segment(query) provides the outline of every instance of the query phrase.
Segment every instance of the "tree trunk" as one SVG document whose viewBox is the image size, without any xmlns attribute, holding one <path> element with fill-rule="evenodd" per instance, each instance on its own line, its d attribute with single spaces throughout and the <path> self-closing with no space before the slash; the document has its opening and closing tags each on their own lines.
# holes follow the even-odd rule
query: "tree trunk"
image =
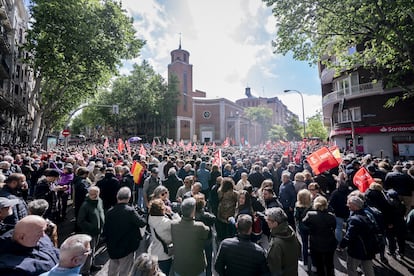
<svg viewBox="0 0 414 276">
<path fill-rule="evenodd" d="M 40 142 L 39 137 L 39 132 L 41 125 L 43 112 L 39 111 L 36 111 L 32 129 L 31 132 L 29 143 L 30 146 L 34 144 L 35 143 Z"/>
</svg>

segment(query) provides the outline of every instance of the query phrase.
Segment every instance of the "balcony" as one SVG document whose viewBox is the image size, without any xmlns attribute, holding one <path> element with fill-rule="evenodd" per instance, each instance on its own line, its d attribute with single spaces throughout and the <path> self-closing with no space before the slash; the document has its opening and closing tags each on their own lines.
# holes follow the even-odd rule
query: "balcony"
<svg viewBox="0 0 414 276">
<path fill-rule="evenodd" d="M 2 53 L 10 54 L 11 52 L 11 47 L 8 38 L 7 34 L 3 33 L 4 34 L 0 35 L 0 49 Z"/>
<path fill-rule="evenodd" d="M 382 83 L 380 80 L 379 82 L 373 82 L 361 84 L 349 87 L 345 89 L 341 89 L 333 92 L 323 97 L 322 102 L 323 106 L 330 104 L 334 104 L 340 101 L 345 98 L 347 99 L 363 97 L 368 96 L 375 94 L 379 94 L 384 93 Z"/>
<path fill-rule="evenodd" d="M 9 79 L 10 77 L 10 68 L 5 59 L 3 57 L 0 62 L 0 79 Z"/>
</svg>

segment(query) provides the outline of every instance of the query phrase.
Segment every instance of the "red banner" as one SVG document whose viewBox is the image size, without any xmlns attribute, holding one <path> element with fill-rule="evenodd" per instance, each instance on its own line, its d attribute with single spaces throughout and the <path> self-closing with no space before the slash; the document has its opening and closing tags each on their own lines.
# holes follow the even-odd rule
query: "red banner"
<svg viewBox="0 0 414 276">
<path fill-rule="evenodd" d="M 368 189 L 370 184 L 376 181 L 374 181 L 374 180 L 365 167 L 361 167 L 356 173 L 354 176 L 353 180 L 353 184 L 357 187 L 359 191 L 364 192 Z"/>
<path fill-rule="evenodd" d="M 328 148 L 324 147 L 323 147 L 318 150 L 307 157 L 307 160 L 312 169 L 315 174 L 316 175 L 320 174 L 323 172 L 333 168 L 337 167 L 339 164 L 334 155 L 330 152 Z"/>
</svg>

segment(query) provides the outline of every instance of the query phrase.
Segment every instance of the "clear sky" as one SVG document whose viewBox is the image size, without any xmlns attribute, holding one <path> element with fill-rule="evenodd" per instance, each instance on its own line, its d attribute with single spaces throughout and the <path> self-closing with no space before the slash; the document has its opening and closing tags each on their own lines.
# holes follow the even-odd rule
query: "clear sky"
<svg viewBox="0 0 414 276">
<path fill-rule="evenodd" d="M 140 62 L 144 59 L 148 60 L 155 70 L 166 78 L 167 74 L 167 66 L 170 62 L 170 52 L 178 47 L 179 41 L 179 33 L 182 33 L 182 48 L 190 52 L 190 62 L 193 66 L 193 89 L 205 91 L 208 98 L 224 97 L 234 101 L 245 97 L 244 93 L 246 85 L 252 88 L 253 95 L 267 97 L 279 97 L 285 105 L 302 119 L 300 96 L 296 93 L 282 93 L 286 89 L 295 89 L 301 91 L 304 96 L 306 117 L 314 115 L 317 109 L 321 109 L 321 93 L 320 82 L 316 65 L 310 67 L 308 63 L 295 61 L 291 55 L 283 56 L 272 53 L 271 41 L 276 35 L 275 19 L 271 13 L 271 8 L 267 7 L 259 0 L 122 0 L 123 6 L 134 19 L 134 24 L 139 38 L 146 40 L 146 44 L 142 50 L 141 57 L 135 60 L 126 62 L 120 73 L 127 74 L 133 62 Z"/>
</svg>

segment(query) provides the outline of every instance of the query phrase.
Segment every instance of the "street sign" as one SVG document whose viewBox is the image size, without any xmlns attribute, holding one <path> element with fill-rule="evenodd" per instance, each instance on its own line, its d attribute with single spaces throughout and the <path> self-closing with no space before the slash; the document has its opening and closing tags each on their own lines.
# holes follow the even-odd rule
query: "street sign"
<svg viewBox="0 0 414 276">
<path fill-rule="evenodd" d="M 67 129 L 66 129 L 62 131 L 62 135 L 65 137 L 66 137 L 70 135 L 70 131 Z"/>
</svg>

